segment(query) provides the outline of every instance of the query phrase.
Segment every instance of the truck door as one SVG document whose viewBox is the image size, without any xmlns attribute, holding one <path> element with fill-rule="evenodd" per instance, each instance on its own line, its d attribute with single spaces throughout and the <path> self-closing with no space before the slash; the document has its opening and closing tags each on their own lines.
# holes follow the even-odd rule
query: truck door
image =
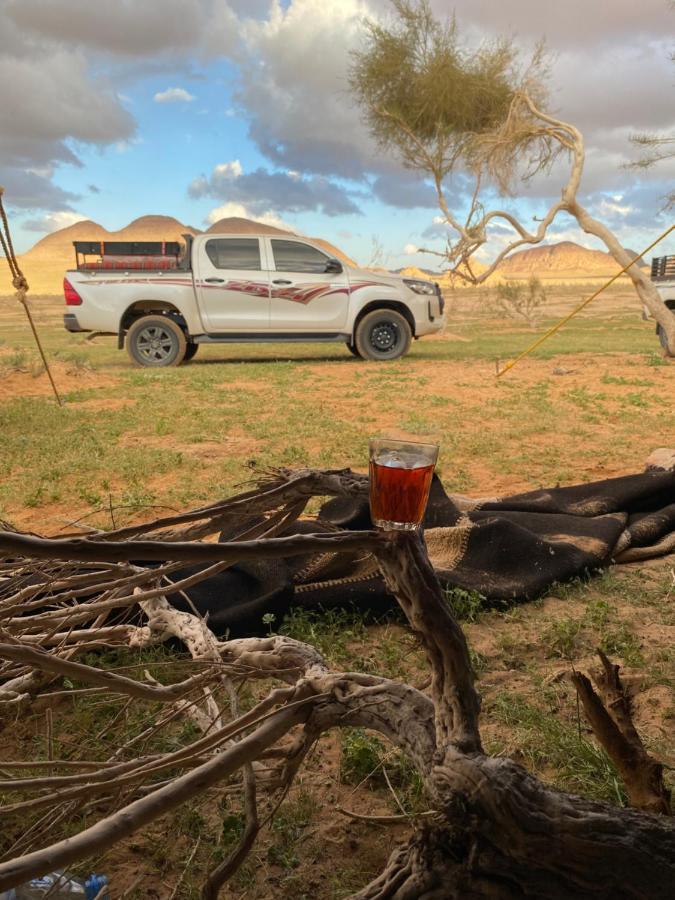
<svg viewBox="0 0 675 900">
<path fill-rule="evenodd" d="M 258 237 L 241 237 L 215 236 L 206 240 L 199 248 L 195 276 L 195 286 L 203 319 L 210 334 L 230 332 L 247 332 L 268 330 L 270 317 L 269 274 L 262 257 L 265 250 Z"/>
<path fill-rule="evenodd" d="M 271 254 L 271 304 L 270 327 L 272 331 L 299 332 L 297 331 L 339 333 L 346 324 L 349 305 L 349 284 L 346 272 L 341 264 L 331 266 L 331 259 L 328 255 L 311 245 L 300 241 L 272 238 L 268 238 Z"/>
</svg>

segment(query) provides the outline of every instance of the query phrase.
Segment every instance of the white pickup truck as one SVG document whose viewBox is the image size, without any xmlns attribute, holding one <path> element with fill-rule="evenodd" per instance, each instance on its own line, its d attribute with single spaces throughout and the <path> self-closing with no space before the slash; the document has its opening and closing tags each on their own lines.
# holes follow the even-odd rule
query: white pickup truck
<svg viewBox="0 0 675 900">
<path fill-rule="evenodd" d="M 666 306 L 675 314 L 675 256 L 652 257 L 651 268 L 651 279 L 655 284 Z M 663 328 L 657 324 L 656 330 L 663 348 L 667 350 L 667 345 L 666 336 Z"/>
<path fill-rule="evenodd" d="M 77 268 L 65 273 L 64 292 L 67 309 L 63 322 L 67 331 L 115 334 L 136 365 L 156 367 L 176 365 L 194 356 L 200 344 L 225 342 L 296 341 L 342 341 L 359 358 L 388 361 L 405 355 L 412 339 L 440 331 L 444 324 L 444 301 L 437 283 L 349 267 L 303 238 L 260 235 L 207 235 L 184 235 L 185 242 L 75 242 Z"/>
</svg>

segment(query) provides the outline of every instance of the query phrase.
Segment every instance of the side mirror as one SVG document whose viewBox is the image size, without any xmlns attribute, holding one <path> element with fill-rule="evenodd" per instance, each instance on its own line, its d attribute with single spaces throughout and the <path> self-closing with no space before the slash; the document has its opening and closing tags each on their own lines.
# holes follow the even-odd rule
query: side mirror
<svg viewBox="0 0 675 900">
<path fill-rule="evenodd" d="M 329 273 L 336 274 L 342 273 L 343 267 L 340 261 L 334 258 L 329 258 L 326 263 L 324 271 L 325 273 Z"/>
</svg>

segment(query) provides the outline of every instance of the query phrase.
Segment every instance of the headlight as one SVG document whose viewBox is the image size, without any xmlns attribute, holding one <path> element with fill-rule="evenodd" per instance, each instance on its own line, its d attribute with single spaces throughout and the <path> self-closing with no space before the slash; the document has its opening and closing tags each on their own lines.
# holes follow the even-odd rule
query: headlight
<svg viewBox="0 0 675 900">
<path fill-rule="evenodd" d="M 432 295 L 436 295 L 436 289 L 433 283 L 425 281 L 412 279 L 403 279 L 404 284 L 413 291 L 418 294 Z"/>
</svg>

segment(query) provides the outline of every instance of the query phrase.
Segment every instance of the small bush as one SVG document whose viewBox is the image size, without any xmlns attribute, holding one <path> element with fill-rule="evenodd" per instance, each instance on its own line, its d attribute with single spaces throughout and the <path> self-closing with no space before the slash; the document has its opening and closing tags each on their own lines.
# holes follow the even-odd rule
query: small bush
<svg viewBox="0 0 675 900">
<path fill-rule="evenodd" d="M 526 285 L 522 282 L 506 283 L 498 285 L 489 299 L 494 312 L 518 321 L 523 321 L 531 328 L 535 327 L 539 320 L 542 306 L 546 303 L 547 297 L 541 281 L 535 277 L 531 277 Z"/>
<path fill-rule="evenodd" d="M 445 588 L 444 593 L 445 599 L 452 611 L 456 619 L 460 621 L 477 622 L 485 608 L 486 603 L 486 599 L 483 595 L 476 591 L 469 591 L 459 588 Z"/>
</svg>

